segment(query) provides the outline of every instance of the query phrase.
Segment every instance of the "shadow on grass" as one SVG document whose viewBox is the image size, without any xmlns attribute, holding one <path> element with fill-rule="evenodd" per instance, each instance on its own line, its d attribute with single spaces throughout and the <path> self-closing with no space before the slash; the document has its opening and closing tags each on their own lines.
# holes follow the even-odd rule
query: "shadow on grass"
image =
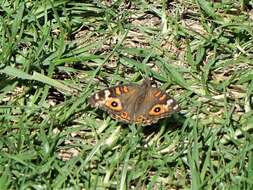
<svg viewBox="0 0 253 190">
<path fill-rule="evenodd" d="M 143 132 L 145 136 L 154 133 L 158 133 L 160 131 L 162 123 L 163 124 L 167 127 L 165 127 L 165 132 L 172 131 L 180 130 L 181 129 L 183 125 L 185 120 L 186 120 L 186 117 L 182 114 L 174 113 L 176 114 L 172 114 L 171 117 L 166 118 L 161 120 L 157 123 L 147 126 L 143 127 L 142 133 Z"/>
</svg>

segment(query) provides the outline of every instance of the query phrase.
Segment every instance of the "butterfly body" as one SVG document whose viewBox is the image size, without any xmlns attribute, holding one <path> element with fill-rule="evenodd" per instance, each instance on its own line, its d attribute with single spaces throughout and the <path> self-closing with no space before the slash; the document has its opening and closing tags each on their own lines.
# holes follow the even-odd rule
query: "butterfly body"
<svg viewBox="0 0 253 190">
<path fill-rule="evenodd" d="M 94 107 L 98 107 L 108 112 L 111 116 L 113 118 L 126 123 L 132 123 L 145 125 L 149 125 L 156 122 L 160 119 L 166 117 L 174 112 L 178 112 L 180 108 L 176 101 L 158 88 L 151 86 L 151 81 L 147 78 L 141 85 L 133 84 L 120 85 L 104 89 L 95 93 L 90 97 L 88 101 L 90 105 Z"/>
</svg>

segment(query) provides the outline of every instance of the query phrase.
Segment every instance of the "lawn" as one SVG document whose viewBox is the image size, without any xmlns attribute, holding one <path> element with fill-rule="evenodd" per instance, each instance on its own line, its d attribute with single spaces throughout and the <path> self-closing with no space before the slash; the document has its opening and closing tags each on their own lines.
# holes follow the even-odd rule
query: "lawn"
<svg viewBox="0 0 253 190">
<path fill-rule="evenodd" d="M 190 189 L 253 189 L 253 113 L 252 109 L 253 91 L 253 0 L 235 0 L 137 1 L 110 0 L 100 1 L 91 0 L 85 1 L 55 0 L 38 1 L 2 0 L 0 4 L 0 126 L 0 189 L 88 189 L 115 189 L 124 190 L 129 189 L 146 190 Z M 165 91 L 178 102 L 181 108 L 180 112 L 174 113 L 154 124 L 147 126 L 123 123 L 113 119 L 104 111 L 91 107 L 86 100 L 95 92 L 118 84 L 140 84 L 149 77 L 161 90 Z"/>
</svg>

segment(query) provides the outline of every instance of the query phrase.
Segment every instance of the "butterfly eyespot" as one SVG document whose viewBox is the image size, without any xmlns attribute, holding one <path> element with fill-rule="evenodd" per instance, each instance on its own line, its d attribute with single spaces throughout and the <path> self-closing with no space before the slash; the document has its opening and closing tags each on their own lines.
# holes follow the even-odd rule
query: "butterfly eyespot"
<svg viewBox="0 0 253 190">
<path fill-rule="evenodd" d="M 119 99 L 117 98 L 108 98 L 105 102 L 105 106 L 110 109 L 116 111 L 121 111 L 123 108 L 121 103 Z"/>
<path fill-rule="evenodd" d="M 160 113 L 161 109 L 160 107 L 156 107 L 155 109 L 154 107 L 154 112 L 158 113 L 159 111 Z"/>
<path fill-rule="evenodd" d="M 164 106 L 159 104 L 160 105 L 156 105 L 149 111 L 149 115 L 157 116 L 163 114 L 165 111 L 166 113 L 166 110 Z"/>
<path fill-rule="evenodd" d="M 121 116 L 125 118 L 129 115 L 125 112 L 122 112 Z"/>
<path fill-rule="evenodd" d="M 122 112 L 120 115 L 121 119 L 128 121 L 130 120 L 129 114 L 126 112 Z"/>
<path fill-rule="evenodd" d="M 112 101 L 111 104 L 112 107 L 117 107 L 118 105 L 119 104 L 115 101 Z"/>
</svg>

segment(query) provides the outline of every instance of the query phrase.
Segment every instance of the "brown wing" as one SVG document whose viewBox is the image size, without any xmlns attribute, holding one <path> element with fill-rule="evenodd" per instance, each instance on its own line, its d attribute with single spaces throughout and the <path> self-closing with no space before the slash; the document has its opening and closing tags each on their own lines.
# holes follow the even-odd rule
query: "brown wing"
<svg viewBox="0 0 253 190">
<path fill-rule="evenodd" d="M 139 91 L 140 87 L 139 85 L 134 85 L 131 84 L 127 85 L 121 85 L 112 87 L 99 91 L 95 93 L 89 98 L 88 103 L 94 107 L 97 107 L 102 109 L 106 111 L 115 119 L 128 123 L 132 123 L 134 122 L 133 118 L 135 106 L 134 102 L 136 102 L 137 95 Z"/>
<path fill-rule="evenodd" d="M 172 113 L 174 112 L 178 112 L 180 110 L 179 106 L 175 100 L 159 89 L 157 88 L 151 87 L 146 90 L 145 95 L 145 96 L 142 100 L 142 102 L 139 107 L 137 111 L 134 119 L 136 124 L 137 123 L 141 123 L 144 125 L 149 125 L 153 123 L 156 123 L 159 119 L 164 118 L 168 116 Z"/>
</svg>

